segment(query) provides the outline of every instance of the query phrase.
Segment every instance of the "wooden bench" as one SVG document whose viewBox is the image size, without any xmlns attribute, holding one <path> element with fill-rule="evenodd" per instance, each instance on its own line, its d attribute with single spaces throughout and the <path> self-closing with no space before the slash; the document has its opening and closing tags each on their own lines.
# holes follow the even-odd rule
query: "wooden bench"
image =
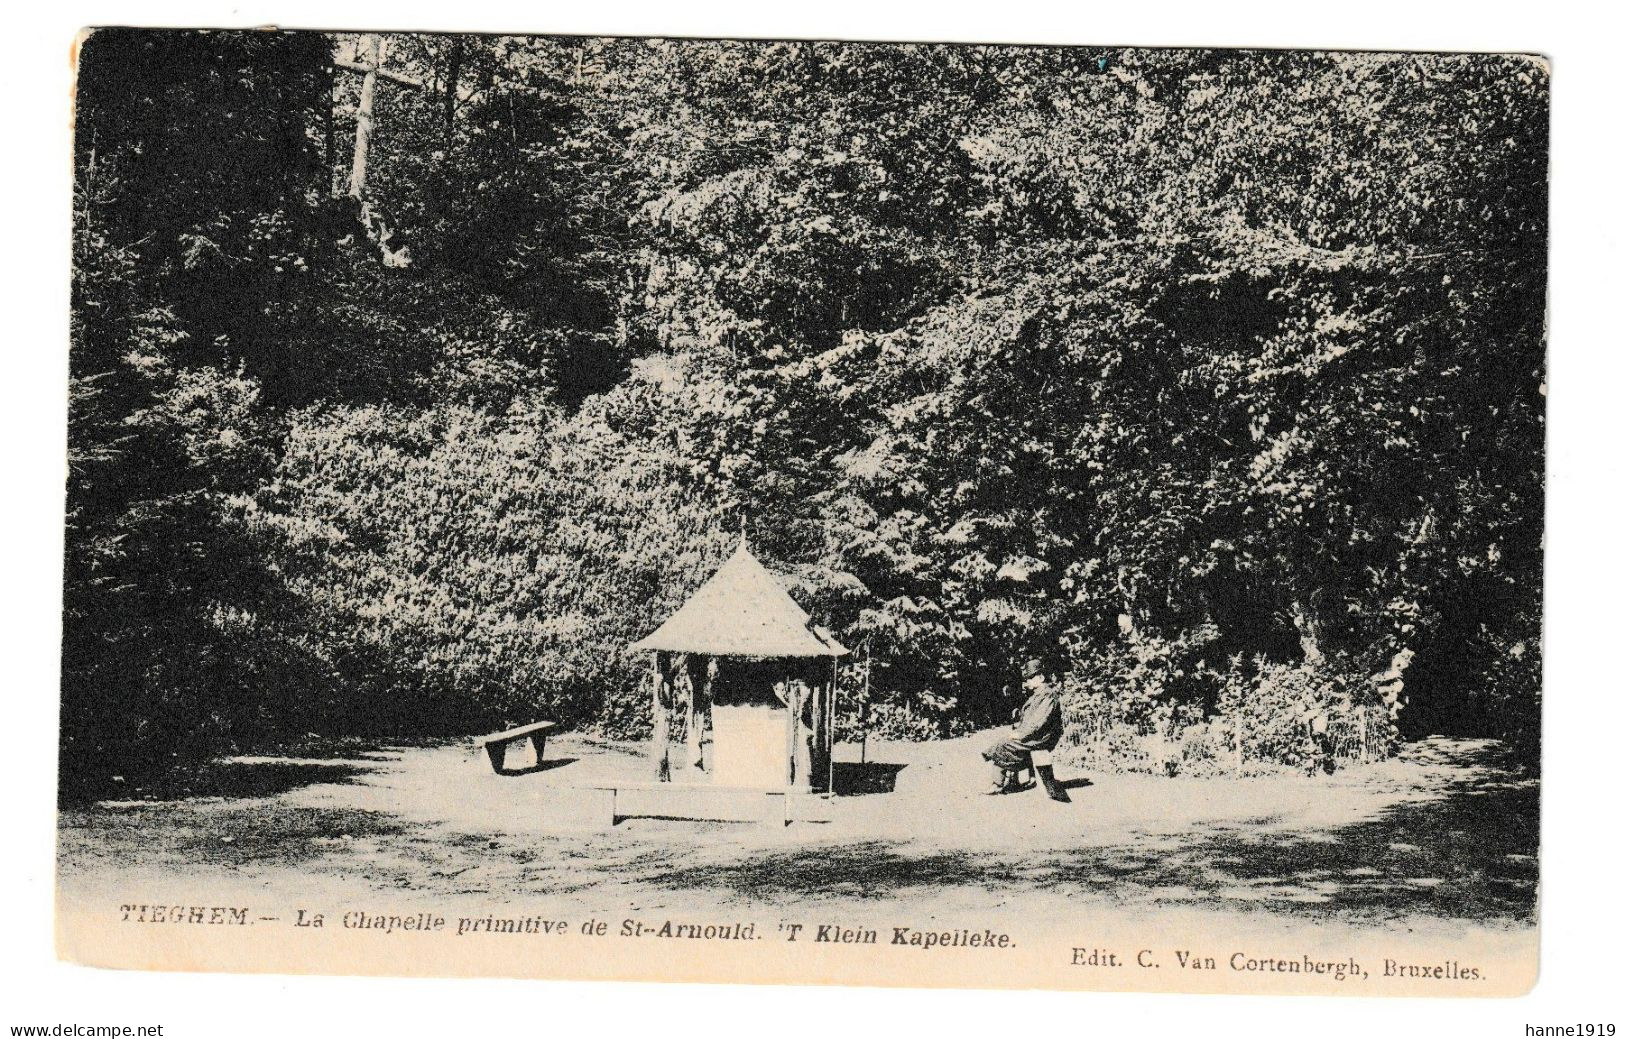
<svg viewBox="0 0 1625 1039">
<path fill-rule="evenodd" d="M 494 772 L 502 775 L 506 749 L 510 745 L 528 738 L 534 746 L 537 770 L 542 766 L 547 733 L 557 727 L 557 723 L 550 721 L 542 721 L 475 738 L 475 749 L 484 748 Z"/>
<path fill-rule="evenodd" d="M 830 822 L 828 795 L 797 791 L 678 783 L 628 781 L 614 784 L 598 784 L 578 788 L 596 793 L 601 821 L 610 829 L 626 818 L 646 817 L 714 821 L 755 822 L 774 828 L 782 828 L 794 822 Z M 628 800 L 645 802 L 642 807 Z"/>
</svg>

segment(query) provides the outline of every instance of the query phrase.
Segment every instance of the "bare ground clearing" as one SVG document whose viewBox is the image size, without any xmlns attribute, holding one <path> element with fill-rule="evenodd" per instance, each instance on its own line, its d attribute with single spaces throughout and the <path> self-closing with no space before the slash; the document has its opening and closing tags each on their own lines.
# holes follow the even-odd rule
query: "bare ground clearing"
<svg viewBox="0 0 1625 1039">
<path fill-rule="evenodd" d="M 224 759 L 180 789 L 63 809 L 60 824 L 60 888 L 64 901 L 121 900 L 178 889 L 288 905 L 350 902 L 382 896 L 480 907 L 560 905 L 577 912 L 887 912 L 932 919 L 1005 911 L 1022 915 L 1097 911 L 1277 917 L 1445 932 L 1521 930 L 1534 922 L 1539 786 L 1490 742 L 1434 739 L 1412 744 L 1394 761 L 1314 779 L 1291 776 L 1207 780 L 1061 772 L 1074 801 L 1058 805 L 1035 791 L 1001 797 L 980 796 L 982 736 L 930 744 L 870 743 L 867 765 L 857 766 L 857 747 L 841 747 L 843 782 L 871 793 L 839 798 L 829 824 L 801 823 L 779 830 L 750 825 L 634 819 L 600 830 L 575 788 L 650 771 L 636 748 L 567 735 L 549 743 L 546 767 L 520 776 L 498 776 L 466 744 L 417 747 L 343 745 L 342 752 Z"/>
</svg>

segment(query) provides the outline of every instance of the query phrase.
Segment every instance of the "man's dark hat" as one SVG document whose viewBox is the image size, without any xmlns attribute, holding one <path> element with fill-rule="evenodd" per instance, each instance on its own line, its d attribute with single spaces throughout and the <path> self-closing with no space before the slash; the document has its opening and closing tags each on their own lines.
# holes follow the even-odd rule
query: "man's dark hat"
<svg viewBox="0 0 1625 1039">
<path fill-rule="evenodd" d="M 1036 676 L 1042 676 L 1047 675 L 1047 670 L 1042 659 L 1035 656 L 1025 659 L 1021 669 L 1021 678 L 1026 680 Z"/>
</svg>

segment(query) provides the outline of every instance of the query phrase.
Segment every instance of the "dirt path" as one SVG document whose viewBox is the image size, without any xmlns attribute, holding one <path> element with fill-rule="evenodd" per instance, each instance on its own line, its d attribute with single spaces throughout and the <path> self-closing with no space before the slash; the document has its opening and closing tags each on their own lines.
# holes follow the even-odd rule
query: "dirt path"
<svg viewBox="0 0 1625 1039">
<path fill-rule="evenodd" d="M 605 832 L 577 788 L 648 771 L 636 749 L 567 736 L 549 745 L 549 767 L 524 776 L 497 776 L 467 747 L 387 748 L 329 757 L 253 757 L 222 761 L 182 797 L 103 802 L 61 815 L 61 887 L 64 900 L 121 897 L 159 885 L 242 891 L 282 904 L 384 893 L 495 904 L 565 901 L 579 912 L 736 907 L 753 911 L 882 908 L 932 918 L 985 913 L 1016 904 L 1023 914 L 1089 905 L 1206 913 L 1257 914 L 1369 924 L 1408 919 L 1518 929 L 1534 917 L 1538 785 L 1512 768 L 1492 743 L 1438 740 L 1414 744 L 1396 761 L 1332 776 L 1197 780 L 1115 775 L 1061 776 L 1071 786 L 1072 804 L 1052 803 L 1036 791 L 1004 797 L 980 796 L 979 738 L 929 744 L 871 743 L 866 766 L 856 767 L 856 748 L 842 748 L 844 781 L 877 792 L 837 799 L 831 822 L 776 828 L 632 818 Z"/>
</svg>

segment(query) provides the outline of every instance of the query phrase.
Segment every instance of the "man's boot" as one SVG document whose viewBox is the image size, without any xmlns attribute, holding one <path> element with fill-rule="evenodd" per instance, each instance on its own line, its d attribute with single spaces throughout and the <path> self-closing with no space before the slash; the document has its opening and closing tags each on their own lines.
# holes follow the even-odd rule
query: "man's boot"
<svg viewBox="0 0 1625 1039">
<path fill-rule="evenodd" d="M 1065 789 L 1059 783 L 1055 777 L 1052 765 L 1048 754 L 1044 753 L 1041 759 L 1035 752 L 1034 761 L 1034 771 L 1050 799 L 1058 802 L 1069 803 L 1070 798 Z"/>
</svg>

